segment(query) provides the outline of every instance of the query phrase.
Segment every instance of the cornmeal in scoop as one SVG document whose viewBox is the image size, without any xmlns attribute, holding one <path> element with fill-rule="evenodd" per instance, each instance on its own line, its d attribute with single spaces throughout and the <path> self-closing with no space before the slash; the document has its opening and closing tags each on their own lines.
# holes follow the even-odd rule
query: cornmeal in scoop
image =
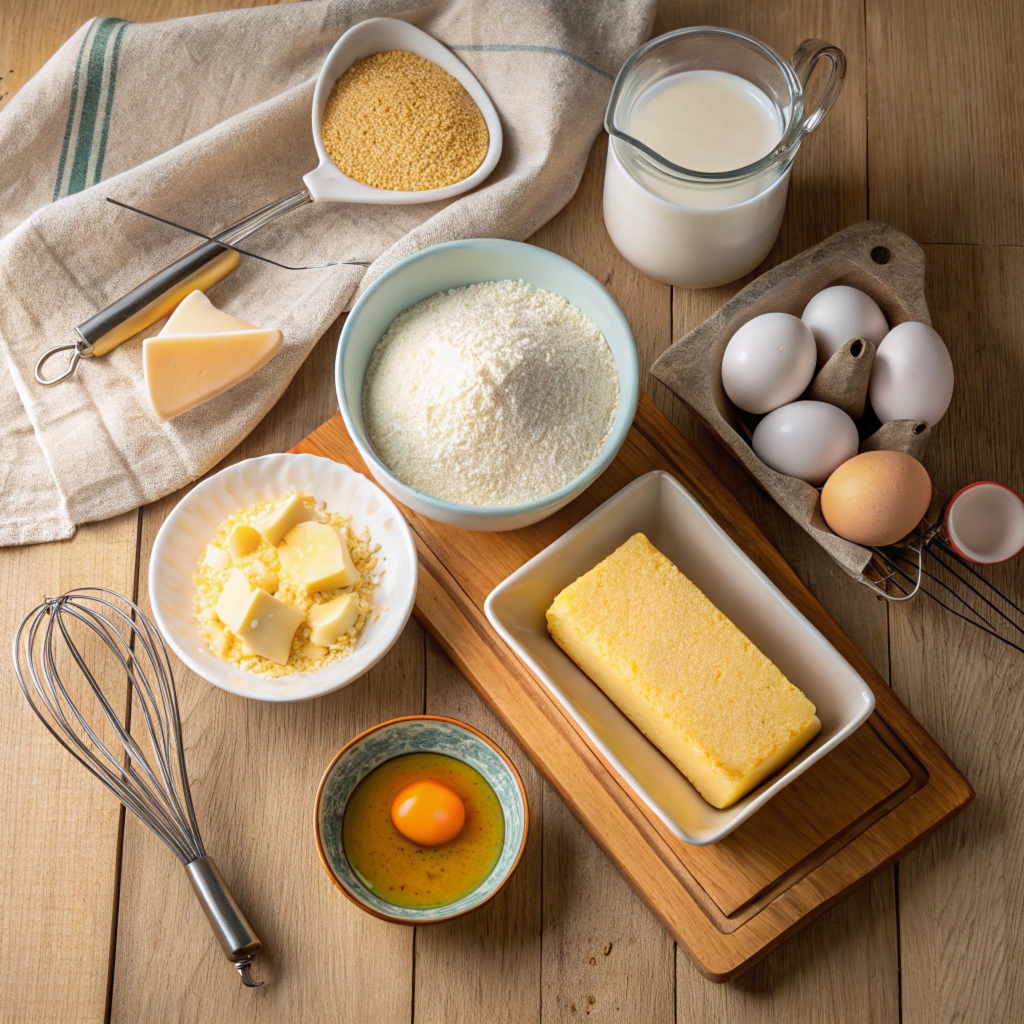
<svg viewBox="0 0 1024 1024">
<path fill-rule="evenodd" d="M 746 636 L 643 534 L 637 533 L 607 558 L 558 594 L 546 615 L 551 637 L 657 747 L 679 768 L 708 802 L 719 809 L 730 806 L 793 758 L 821 730 L 814 706 Z"/>
</svg>

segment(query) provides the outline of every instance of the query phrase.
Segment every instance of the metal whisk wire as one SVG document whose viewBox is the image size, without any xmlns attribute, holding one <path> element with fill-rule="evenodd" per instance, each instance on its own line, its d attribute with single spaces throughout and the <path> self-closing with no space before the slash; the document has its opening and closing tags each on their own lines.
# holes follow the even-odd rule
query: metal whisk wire
<svg viewBox="0 0 1024 1024">
<path fill-rule="evenodd" d="M 179 709 L 170 658 L 161 635 L 139 607 L 124 596 L 104 588 L 83 587 L 44 600 L 24 618 L 14 637 L 13 656 L 16 678 L 31 708 L 55 739 L 167 845 L 185 867 L 194 888 L 226 952 L 247 986 L 259 985 L 247 973 L 261 945 L 204 849 L 197 822 L 186 770 Z M 124 672 L 125 722 L 91 668 L 76 637 L 76 624 L 98 638 L 111 657 L 115 675 Z M 91 718 L 69 693 L 56 654 L 64 646 L 99 710 L 99 721 L 107 721 L 122 750 L 116 754 L 99 736 Z M 150 757 L 128 728 L 131 712 L 148 737 Z"/>
<path fill-rule="evenodd" d="M 939 526 L 924 522 L 911 540 L 901 545 L 872 549 L 873 559 L 862 581 L 880 596 L 894 603 L 906 601 L 921 593 L 951 614 L 1019 652 L 1024 654 L 1024 609 L 987 579 L 970 563 L 948 545 Z"/>
<path fill-rule="evenodd" d="M 99 588 L 81 588 L 56 598 L 46 599 L 22 624 L 26 642 L 19 644 L 16 672 L 22 689 L 33 710 L 55 738 L 168 845 L 184 865 L 205 855 L 186 775 L 178 709 L 168 655 L 162 640 L 130 601 L 129 607 L 140 616 L 136 621 L 111 599 L 119 596 Z M 88 665 L 66 621 L 69 617 L 92 629 L 122 668 L 131 690 L 133 710 L 140 714 L 152 749 L 155 768 L 124 724 Z M 70 697 L 55 660 L 55 632 L 62 639 L 128 758 L 116 756 L 99 738 L 86 716 Z M 40 658 L 32 656 L 38 641 Z M 156 692 L 150 681 L 150 674 L 156 680 Z"/>
</svg>

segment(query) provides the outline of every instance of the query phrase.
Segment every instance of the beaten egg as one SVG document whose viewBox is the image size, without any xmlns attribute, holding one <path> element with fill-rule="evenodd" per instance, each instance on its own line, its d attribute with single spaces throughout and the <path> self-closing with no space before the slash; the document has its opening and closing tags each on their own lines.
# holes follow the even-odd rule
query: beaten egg
<svg viewBox="0 0 1024 1024">
<path fill-rule="evenodd" d="M 440 753 L 423 752 L 402 755 L 380 764 L 358 784 L 347 803 L 341 832 L 346 856 L 363 883 L 379 897 L 398 906 L 421 909 L 451 904 L 472 892 L 492 873 L 504 843 L 504 815 L 498 798 L 483 776 L 468 764 Z"/>
</svg>

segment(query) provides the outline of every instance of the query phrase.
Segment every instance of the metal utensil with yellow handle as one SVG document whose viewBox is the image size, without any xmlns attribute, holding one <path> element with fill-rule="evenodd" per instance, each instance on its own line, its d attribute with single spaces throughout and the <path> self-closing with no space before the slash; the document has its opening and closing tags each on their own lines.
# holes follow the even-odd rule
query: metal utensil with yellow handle
<svg viewBox="0 0 1024 1024">
<path fill-rule="evenodd" d="M 233 271 L 239 265 L 240 255 L 232 247 L 281 215 L 313 200 L 308 191 L 303 189 L 264 207 L 228 228 L 212 239 L 205 241 L 101 311 L 77 326 L 78 340 L 48 349 L 35 364 L 34 377 L 39 384 L 50 387 L 73 376 L 80 359 L 104 355 L 171 312 L 187 294 L 194 290 L 206 291 Z M 45 377 L 42 370 L 50 358 L 63 351 L 71 351 L 70 363 L 58 376 Z"/>
</svg>

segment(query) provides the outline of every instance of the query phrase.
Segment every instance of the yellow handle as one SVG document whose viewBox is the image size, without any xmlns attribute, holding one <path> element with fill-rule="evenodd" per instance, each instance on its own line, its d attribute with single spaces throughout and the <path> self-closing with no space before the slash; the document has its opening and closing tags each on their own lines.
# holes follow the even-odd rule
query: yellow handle
<svg viewBox="0 0 1024 1024">
<path fill-rule="evenodd" d="M 149 303 L 100 337 L 92 341 L 92 355 L 99 356 L 105 355 L 122 343 L 173 311 L 186 295 L 195 290 L 206 291 L 236 269 L 239 263 L 239 252 L 228 248 L 195 272 L 171 287 Z"/>
</svg>

